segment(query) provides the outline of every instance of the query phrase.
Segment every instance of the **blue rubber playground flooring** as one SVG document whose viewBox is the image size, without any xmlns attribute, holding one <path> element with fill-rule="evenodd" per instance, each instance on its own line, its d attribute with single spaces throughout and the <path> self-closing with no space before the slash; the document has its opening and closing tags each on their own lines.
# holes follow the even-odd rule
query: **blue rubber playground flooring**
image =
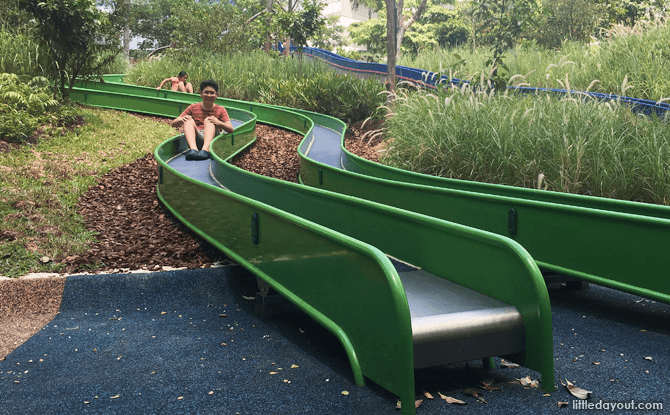
<svg viewBox="0 0 670 415">
<path fill-rule="evenodd" d="M 370 381 L 364 389 L 355 385 L 345 352 L 335 338 L 304 314 L 291 308 L 266 320 L 254 315 L 255 301 L 244 299 L 255 296 L 256 281 L 239 266 L 145 274 L 69 276 L 58 316 L 0 363 L 0 414 L 366 414 L 397 414 L 395 397 Z M 587 402 L 646 403 L 659 402 L 670 409 L 670 305 L 592 285 L 589 290 L 571 291 L 550 284 L 553 317 L 556 379 L 567 379 L 592 393 Z M 572 412 L 575 399 L 559 382 L 557 390 L 547 396 L 540 390 L 509 383 L 529 375 L 536 380 L 539 374 L 525 368 L 500 368 L 500 358 L 496 370 L 484 371 L 480 361 L 416 370 L 417 397 L 424 390 L 435 396 L 434 400 L 424 399 L 417 414 L 560 413 Z M 439 399 L 438 392 L 467 402 L 465 406 L 449 405 Z M 463 393 L 464 388 L 479 389 L 487 403 L 481 403 Z M 477 388 L 484 379 L 492 379 L 501 390 L 485 391 Z M 568 408 L 558 409 L 558 401 L 568 402 Z M 631 413 L 623 408 L 613 413 Z"/>
</svg>

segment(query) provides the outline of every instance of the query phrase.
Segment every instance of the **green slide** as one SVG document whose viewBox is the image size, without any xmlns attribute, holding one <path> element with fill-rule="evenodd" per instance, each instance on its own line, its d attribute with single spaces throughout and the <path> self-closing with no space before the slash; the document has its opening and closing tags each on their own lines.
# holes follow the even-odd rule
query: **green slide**
<svg viewBox="0 0 670 415">
<path fill-rule="evenodd" d="M 493 356 L 501 356 L 541 372 L 543 389 L 555 389 L 550 300 L 539 268 L 524 247 L 510 238 L 393 206 L 257 175 L 237 168 L 228 161 L 255 141 L 254 126 L 258 122 L 279 126 L 305 135 L 299 151 L 318 168 L 315 183 L 328 184 L 328 166 L 342 163 L 340 145 L 345 126 L 341 121 L 323 115 L 255 103 L 220 99 L 216 102 L 228 109 L 236 131 L 217 137 L 212 145 L 213 160 L 185 162 L 186 143 L 183 135 L 169 138 L 157 148 L 154 155 L 159 165 L 158 197 L 177 218 L 332 332 L 341 342 L 348 355 L 356 383 L 363 386 L 366 377 L 399 396 L 403 404 L 402 414 L 414 414 L 414 369 L 481 358 L 489 366 Z M 70 96 L 77 101 L 108 108 L 176 117 L 188 104 L 201 101 L 199 96 L 122 84 L 119 76 L 99 82 L 80 83 Z M 310 172 L 301 167 L 301 177 Z"/>
</svg>

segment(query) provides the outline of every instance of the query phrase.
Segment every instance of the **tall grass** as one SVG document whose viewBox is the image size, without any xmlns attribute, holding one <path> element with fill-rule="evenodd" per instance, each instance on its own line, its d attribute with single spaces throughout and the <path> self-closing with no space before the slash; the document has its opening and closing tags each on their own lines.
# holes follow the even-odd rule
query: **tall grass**
<svg viewBox="0 0 670 415">
<path fill-rule="evenodd" d="M 286 106 L 313 111 L 336 117 L 348 122 L 353 122 L 370 117 L 377 117 L 381 115 L 379 108 L 384 102 L 384 97 L 378 94 L 384 89 L 381 84 L 373 80 L 362 80 L 354 77 L 336 74 L 320 62 L 304 61 L 300 74 L 297 58 L 282 58 L 258 51 L 250 53 L 229 55 L 206 55 L 196 56 L 186 65 L 173 58 L 168 56 L 159 60 L 141 62 L 129 71 L 127 78 L 128 82 L 145 86 L 157 86 L 165 77 L 172 76 L 183 70 L 189 73 L 189 80 L 197 91 L 200 80 L 213 79 L 219 83 L 219 95 L 228 98 Z"/>
<path fill-rule="evenodd" d="M 15 73 L 23 78 L 30 79 L 37 76 L 42 76 L 46 77 L 50 74 L 51 62 L 46 51 L 36 40 L 34 34 L 27 29 L 16 31 L 10 31 L 4 27 L 0 27 L 0 73 Z"/>
<path fill-rule="evenodd" d="M 423 173 L 453 178 L 662 204 L 670 204 L 670 130 L 664 120 L 639 116 L 617 102 L 598 102 L 573 94 L 560 99 L 546 95 L 520 95 L 473 92 L 467 86 L 444 93 L 420 92 L 398 96 L 395 115 L 386 123 L 390 146 L 382 161 L 396 167 Z"/>
<path fill-rule="evenodd" d="M 600 42 L 587 45 L 573 42 L 564 42 L 558 51 L 548 50 L 532 45 L 518 46 L 510 52 L 505 60 L 511 75 L 516 75 L 515 84 L 524 83 L 534 87 L 555 88 L 564 88 L 564 78 L 568 75 L 574 89 L 585 91 L 590 86 L 590 91 L 630 96 L 657 101 L 670 97 L 670 78 L 668 74 L 670 58 L 670 24 L 666 21 L 651 23 L 640 22 L 635 28 L 616 26 L 609 31 L 606 38 Z M 487 49 L 472 50 L 466 46 L 454 49 L 426 50 L 415 57 L 406 55 L 401 58 L 402 65 L 438 72 L 449 75 L 451 69 L 454 78 L 476 80 L 482 72 L 489 72 L 485 64 L 491 54 Z M 622 92 L 621 87 L 625 79 L 628 88 Z"/>
</svg>

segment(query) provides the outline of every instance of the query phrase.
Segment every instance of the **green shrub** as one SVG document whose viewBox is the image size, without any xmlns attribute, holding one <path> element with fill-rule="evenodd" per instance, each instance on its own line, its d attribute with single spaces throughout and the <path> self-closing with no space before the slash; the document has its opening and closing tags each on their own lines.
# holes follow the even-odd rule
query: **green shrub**
<svg viewBox="0 0 670 415">
<path fill-rule="evenodd" d="M 16 74 L 2 73 L 0 77 L 0 139 L 10 142 L 21 142 L 30 136 L 38 126 L 45 124 L 69 124 L 78 114 L 78 109 L 70 105 L 62 105 L 52 97 L 52 87 L 47 79 L 43 77 L 36 77 L 26 83 L 22 82 Z"/>
</svg>

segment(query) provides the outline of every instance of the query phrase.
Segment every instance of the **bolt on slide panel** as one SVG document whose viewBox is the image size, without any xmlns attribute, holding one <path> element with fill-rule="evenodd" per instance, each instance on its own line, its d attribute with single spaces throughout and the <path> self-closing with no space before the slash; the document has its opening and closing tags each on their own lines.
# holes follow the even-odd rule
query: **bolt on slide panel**
<svg viewBox="0 0 670 415">
<path fill-rule="evenodd" d="M 313 134 L 314 120 L 336 131 L 343 131 L 344 123 L 329 117 L 266 105 L 219 99 L 236 121 L 235 133 L 218 136 L 212 144 L 213 159 L 208 166 L 212 179 L 210 184 L 195 179 L 172 167 L 186 148 L 183 135 L 168 139 L 154 152 L 159 165 L 158 197 L 183 223 L 277 290 L 340 339 L 349 357 L 357 385 L 364 385 L 364 375 L 400 397 L 404 414 L 414 414 L 414 368 L 457 361 L 503 355 L 541 373 L 545 390 L 555 389 L 550 301 L 538 267 L 523 247 L 508 238 L 384 205 L 245 172 L 226 161 L 253 142 L 255 121 L 281 126 L 305 135 L 303 146 Z M 73 91 L 73 99 L 95 105 L 176 117 L 188 103 L 200 101 L 197 95 L 117 84 L 89 82 Z M 385 254 L 393 255 L 421 268 L 398 272 Z M 444 292 L 434 297 L 435 287 Z M 436 324 L 442 331 L 428 329 Z M 473 343 L 486 346 L 478 349 Z"/>
</svg>

